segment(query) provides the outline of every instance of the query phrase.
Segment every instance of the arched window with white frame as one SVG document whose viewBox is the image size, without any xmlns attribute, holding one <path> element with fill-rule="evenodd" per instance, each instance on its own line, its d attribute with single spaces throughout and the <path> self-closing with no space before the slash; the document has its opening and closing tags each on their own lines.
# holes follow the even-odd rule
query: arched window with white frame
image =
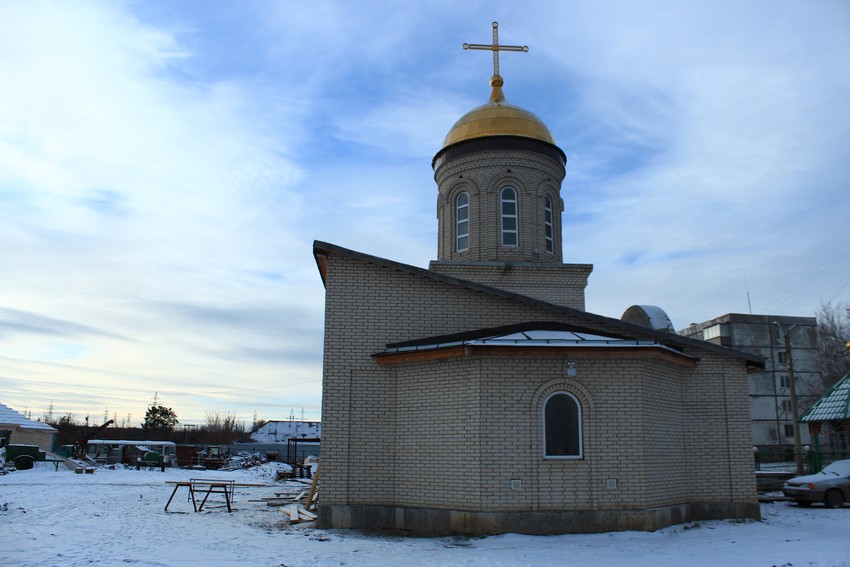
<svg viewBox="0 0 850 567">
<path fill-rule="evenodd" d="M 518 246 L 518 210 L 517 193 L 515 189 L 511 187 L 506 187 L 501 190 L 500 197 L 501 219 L 501 244 L 504 246 Z"/>
<path fill-rule="evenodd" d="M 554 252 L 554 241 L 553 218 L 553 207 L 551 198 L 546 195 L 544 205 L 545 242 L 545 248 L 547 252 L 552 253 Z"/>
<path fill-rule="evenodd" d="M 578 459 L 582 457 L 581 407 L 577 399 L 570 393 L 561 391 L 554 393 L 547 398 L 543 406 L 544 457 L 551 458 Z"/>
<path fill-rule="evenodd" d="M 469 250 L 469 194 L 466 192 L 461 192 L 456 199 L 456 250 L 459 252 Z"/>
</svg>

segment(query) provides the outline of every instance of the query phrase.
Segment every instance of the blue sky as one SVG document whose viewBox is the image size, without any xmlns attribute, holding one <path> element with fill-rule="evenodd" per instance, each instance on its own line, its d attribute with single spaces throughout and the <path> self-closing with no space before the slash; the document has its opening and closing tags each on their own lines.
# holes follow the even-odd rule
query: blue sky
<svg viewBox="0 0 850 567">
<path fill-rule="evenodd" d="M 500 64 L 507 100 L 542 117 L 569 158 L 563 192 L 565 262 L 595 264 L 587 291 L 588 310 L 617 318 L 630 304 L 659 304 L 679 328 L 733 311 L 756 313 L 812 316 L 822 301 L 850 303 L 850 143 L 850 4 L 843 2 L 497 2 L 224 2 L 48 2 L 11 0 L 0 4 L 0 390 L 4 404 L 41 416 L 53 401 L 55 413 L 139 421 L 155 393 L 186 422 L 203 421 L 207 411 L 235 412 L 241 419 L 320 418 L 323 290 L 310 249 L 314 238 L 423 267 L 436 256 L 436 189 L 429 163 L 456 119 L 488 98 L 491 59 L 487 53 L 462 51 L 462 43 L 489 43 L 491 21 L 499 20 L 501 43 L 530 46 L 528 54 L 503 53 Z"/>
</svg>

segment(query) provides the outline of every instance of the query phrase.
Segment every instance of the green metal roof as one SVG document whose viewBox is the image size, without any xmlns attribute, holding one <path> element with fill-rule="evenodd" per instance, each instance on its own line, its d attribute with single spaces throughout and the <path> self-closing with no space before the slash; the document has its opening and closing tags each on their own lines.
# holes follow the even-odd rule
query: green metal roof
<svg viewBox="0 0 850 567">
<path fill-rule="evenodd" d="M 845 377 L 840 380 L 816 402 L 813 405 L 800 419 L 801 422 L 812 422 L 842 420 L 850 419 L 850 372 Z"/>
</svg>

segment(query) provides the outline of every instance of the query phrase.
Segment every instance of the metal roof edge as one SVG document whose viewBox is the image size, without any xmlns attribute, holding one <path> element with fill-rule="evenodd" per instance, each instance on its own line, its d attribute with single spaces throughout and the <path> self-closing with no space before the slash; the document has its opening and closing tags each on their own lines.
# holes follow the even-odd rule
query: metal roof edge
<svg viewBox="0 0 850 567">
<path fill-rule="evenodd" d="M 610 325 L 621 330 L 623 334 L 650 337 L 661 342 L 705 350 L 744 360 L 759 368 L 763 368 L 765 361 L 764 357 L 695 339 L 684 337 L 674 333 L 659 331 L 613 318 L 551 303 L 520 294 L 499 289 L 475 282 L 438 273 L 422 268 L 345 248 L 337 245 L 316 240 L 313 246 L 314 256 L 318 260 L 318 256 L 336 254 L 361 261 L 404 272 L 414 275 L 483 293 L 517 301 L 555 312 L 565 313 L 583 320 L 590 325 L 597 324 Z M 320 269 L 324 283 L 325 274 L 320 265 Z"/>
</svg>

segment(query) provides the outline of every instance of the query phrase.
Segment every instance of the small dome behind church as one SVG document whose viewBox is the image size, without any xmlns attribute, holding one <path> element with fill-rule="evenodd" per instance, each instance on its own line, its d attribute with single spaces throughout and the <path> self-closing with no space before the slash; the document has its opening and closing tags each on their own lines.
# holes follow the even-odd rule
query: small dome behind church
<svg viewBox="0 0 850 567">
<path fill-rule="evenodd" d="M 626 322 L 631 323 L 656 330 L 674 333 L 675 331 L 672 321 L 663 309 L 659 307 L 650 305 L 632 305 L 621 315 L 621 320 Z"/>
</svg>

